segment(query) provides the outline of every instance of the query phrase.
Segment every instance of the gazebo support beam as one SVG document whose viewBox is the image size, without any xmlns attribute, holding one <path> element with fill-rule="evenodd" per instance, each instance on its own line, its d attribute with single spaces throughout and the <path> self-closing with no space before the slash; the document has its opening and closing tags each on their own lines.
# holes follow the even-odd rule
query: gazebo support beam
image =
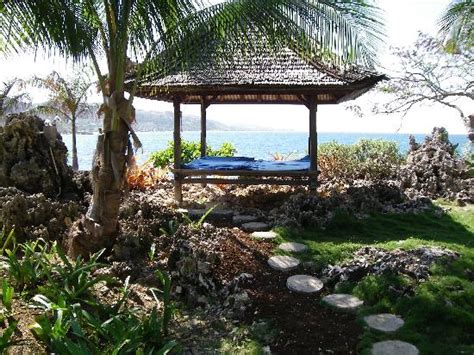
<svg viewBox="0 0 474 355">
<path fill-rule="evenodd" d="M 317 126 L 316 120 L 317 118 L 317 105 L 315 97 L 311 96 L 312 97 L 308 97 L 309 119 L 309 145 L 310 167 L 310 172 L 317 172 Z M 310 190 L 316 190 L 317 186 L 317 176 L 310 178 Z"/>
<path fill-rule="evenodd" d="M 205 96 L 201 96 L 201 134 L 200 138 L 201 148 L 201 157 L 205 157 L 207 152 L 206 151 L 206 146 L 207 126 L 206 128 L 207 120 L 207 108 L 209 105 L 208 101 L 207 101 Z"/>
<path fill-rule="evenodd" d="M 181 98 L 176 96 L 173 101 L 174 113 L 174 132 L 173 136 L 174 142 L 174 169 L 181 169 L 181 112 L 180 108 Z M 174 187 L 175 199 L 180 206 L 182 203 L 182 177 L 178 174 L 174 174 Z"/>
<path fill-rule="evenodd" d="M 209 105 L 209 101 L 206 100 L 206 96 L 202 96 L 201 99 L 201 131 L 200 142 L 201 150 L 200 155 L 201 153 L 201 158 L 206 156 L 207 152 L 207 137 L 206 139 L 207 133 L 207 109 Z M 205 187 L 207 186 L 204 182 L 201 187 Z M 201 177 L 205 179 L 205 176 Z"/>
</svg>

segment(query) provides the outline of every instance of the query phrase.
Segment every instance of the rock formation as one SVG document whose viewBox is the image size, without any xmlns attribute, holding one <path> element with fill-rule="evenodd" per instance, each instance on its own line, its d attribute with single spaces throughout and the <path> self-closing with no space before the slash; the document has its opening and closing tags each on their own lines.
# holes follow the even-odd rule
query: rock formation
<svg viewBox="0 0 474 355">
<path fill-rule="evenodd" d="M 420 144 L 416 143 L 413 137 L 410 138 L 410 149 L 408 153 L 406 164 L 401 168 L 399 176 L 400 176 L 401 187 L 409 197 L 418 196 L 424 196 L 432 198 L 437 198 L 441 197 L 456 200 L 461 204 L 470 203 L 474 203 L 474 179 L 470 178 L 468 172 L 466 164 L 455 152 L 456 146 L 449 142 L 447 131 L 443 128 L 434 128 L 433 132 L 431 136 L 427 136 L 424 142 Z"/>
<path fill-rule="evenodd" d="M 71 190 L 72 182 L 72 171 L 67 164 L 67 149 L 61 137 L 57 132 L 54 126 L 47 125 L 39 117 L 26 114 L 12 114 L 7 117 L 5 126 L 0 128 L 0 186 L 7 187 L 14 187 L 29 193 L 43 193 L 49 197 L 59 196 L 67 189 Z"/>
</svg>

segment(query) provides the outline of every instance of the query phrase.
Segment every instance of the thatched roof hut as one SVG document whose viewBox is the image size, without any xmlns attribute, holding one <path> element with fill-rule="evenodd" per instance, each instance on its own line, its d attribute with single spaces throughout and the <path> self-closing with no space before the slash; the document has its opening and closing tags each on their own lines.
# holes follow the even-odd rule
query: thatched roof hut
<svg viewBox="0 0 474 355">
<path fill-rule="evenodd" d="M 354 66 L 343 69 L 327 65 L 320 61 L 305 57 L 301 52 L 287 47 L 277 51 L 271 49 L 262 42 L 251 53 L 247 53 L 234 44 L 231 53 L 220 59 L 205 52 L 185 69 L 168 70 L 167 75 L 151 74 L 141 79 L 137 86 L 136 96 L 144 98 L 173 102 L 174 106 L 174 137 L 175 147 L 174 156 L 175 196 L 180 203 L 182 199 L 181 187 L 183 183 L 229 183 L 252 184 L 269 183 L 282 184 L 305 184 L 315 189 L 317 181 L 317 142 L 316 113 L 318 104 L 335 104 L 356 98 L 364 93 L 386 77 L 375 72 Z M 272 170 L 271 166 L 264 171 L 239 169 L 205 168 L 199 169 L 184 167 L 181 163 L 181 114 L 180 103 L 201 105 L 201 156 L 206 157 L 206 108 L 212 104 L 304 104 L 309 110 L 309 131 L 307 168 L 301 170 L 276 168 Z M 240 176 L 240 179 L 228 180 L 214 176 Z M 291 179 L 280 179 L 283 177 L 291 177 Z M 127 84 L 132 86 L 133 80 Z"/>
<path fill-rule="evenodd" d="M 203 97 L 207 97 L 207 101 L 212 104 L 270 103 L 275 104 L 305 104 L 305 97 L 313 96 L 318 104 L 333 104 L 352 99 L 364 93 L 386 77 L 371 71 L 353 67 L 342 70 L 305 57 L 290 48 L 284 48 L 277 52 L 264 47 L 260 47 L 250 54 L 237 52 L 231 59 L 217 61 L 213 56 L 203 54 L 186 70 L 171 70 L 169 74 L 163 76 L 151 75 L 144 78 L 139 84 L 136 96 L 146 98 L 171 102 L 179 95 L 182 103 L 195 104 L 201 103 Z"/>
</svg>

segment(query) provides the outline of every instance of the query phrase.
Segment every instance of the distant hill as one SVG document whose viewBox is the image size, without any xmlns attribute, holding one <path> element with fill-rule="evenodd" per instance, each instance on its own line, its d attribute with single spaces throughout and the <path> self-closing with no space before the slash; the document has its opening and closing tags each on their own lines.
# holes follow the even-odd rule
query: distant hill
<svg viewBox="0 0 474 355">
<path fill-rule="evenodd" d="M 173 112 L 169 111 L 153 111 L 137 110 L 136 115 L 137 119 L 133 126 L 136 131 L 173 131 Z M 97 118 L 95 114 L 98 108 L 91 106 L 90 114 L 86 117 L 80 118 L 76 121 L 77 132 L 81 134 L 88 134 L 97 132 L 102 126 L 102 120 Z M 233 126 L 224 124 L 215 120 L 207 119 L 207 130 L 211 131 L 215 130 L 226 131 L 241 131 L 264 130 L 266 129 L 261 127 Z M 200 117 L 196 116 L 190 116 L 184 115 L 182 121 L 182 129 L 185 131 L 200 131 Z M 60 121 L 57 125 L 59 129 L 60 133 L 70 133 L 71 129 L 68 121 Z M 55 117 L 51 117 L 44 115 L 40 115 L 42 118 L 51 120 Z M 29 108 L 25 107 L 25 110 Z"/>
<path fill-rule="evenodd" d="M 163 111 L 159 112 L 151 111 L 137 110 L 137 119 L 135 125 L 137 131 L 173 131 L 173 112 L 169 111 Z M 183 116 L 182 123 L 182 129 L 185 131 L 196 131 L 200 130 L 200 117 L 196 116 Z M 207 130 L 222 130 L 226 131 L 230 130 L 243 129 L 229 126 L 217 121 L 207 119 Z"/>
<path fill-rule="evenodd" d="M 136 132 L 145 131 L 173 131 L 173 112 L 169 111 L 154 111 L 136 110 L 136 122 L 132 125 Z M 77 119 L 77 131 L 80 133 L 85 134 L 97 132 L 100 127 L 102 127 L 102 119 L 97 119 L 95 115 L 93 117 Z M 207 122 L 207 130 L 211 131 L 214 130 L 226 131 L 243 130 L 261 130 L 261 128 L 237 126 L 239 127 L 227 125 L 217 121 L 208 119 Z M 200 131 L 200 117 L 196 116 L 183 116 L 182 125 L 184 131 Z M 58 125 L 61 133 L 70 133 L 71 130 L 68 122 L 60 122 Z"/>
</svg>

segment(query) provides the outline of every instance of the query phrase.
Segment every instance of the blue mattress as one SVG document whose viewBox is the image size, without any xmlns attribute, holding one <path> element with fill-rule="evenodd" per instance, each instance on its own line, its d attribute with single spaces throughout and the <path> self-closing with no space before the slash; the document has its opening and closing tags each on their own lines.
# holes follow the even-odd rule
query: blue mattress
<svg viewBox="0 0 474 355">
<path fill-rule="evenodd" d="M 243 157 L 206 157 L 194 160 L 187 164 L 183 164 L 183 169 L 204 170 L 238 170 L 261 171 L 307 171 L 310 167 L 309 155 L 303 158 L 298 160 L 280 161 L 273 161 L 257 160 L 253 158 Z"/>
</svg>

